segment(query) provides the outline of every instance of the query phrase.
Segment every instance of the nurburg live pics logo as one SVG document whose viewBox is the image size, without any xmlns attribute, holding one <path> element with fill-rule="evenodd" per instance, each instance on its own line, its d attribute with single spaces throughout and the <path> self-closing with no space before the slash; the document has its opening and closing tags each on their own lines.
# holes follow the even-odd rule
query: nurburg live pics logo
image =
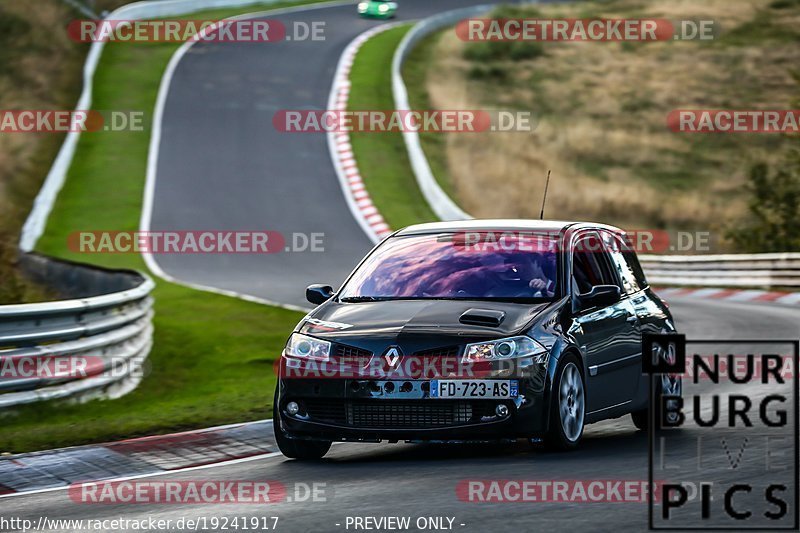
<svg viewBox="0 0 800 533">
<path fill-rule="evenodd" d="M 643 371 L 650 376 L 650 417 L 648 432 L 650 487 L 659 478 L 658 494 L 648 495 L 649 530 L 716 530 L 735 531 L 798 530 L 800 519 L 798 492 L 800 481 L 798 414 L 798 360 L 800 342 L 796 340 L 687 340 L 680 334 L 644 334 L 643 339 Z M 704 353 L 687 354 L 687 345 L 697 345 Z M 682 385 L 673 386 L 677 376 L 683 376 Z M 791 363 L 791 372 L 787 372 L 786 363 Z"/>
</svg>

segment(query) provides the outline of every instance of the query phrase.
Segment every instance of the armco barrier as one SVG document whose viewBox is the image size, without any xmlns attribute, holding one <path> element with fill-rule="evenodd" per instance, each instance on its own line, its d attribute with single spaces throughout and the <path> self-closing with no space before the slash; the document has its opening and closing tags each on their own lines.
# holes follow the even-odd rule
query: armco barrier
<svg viewBox="0 0 800 533">
<path fill-rule="evenodd" d="M 450 11 L 425 19 L 414 26 L 403 38 L 394 55 L 392 65 L 392 89 L 396 110 L 410 110 L 408 92 L 401 73 L 403 63 L 416 43 L 437 30 L 454 24 L 460 20 L 485 13 L 493 8 L 490 4 Z M 427 202 L 438 218 L 445 221 L 471 219 L 470 215 L 460 209 L 438 184 L 422 149 L 419 134 L 415 131 L 404 131 L 403 136 L 409 156 L 411 166 L 421 191 Z"/>
<path fill-rule="evenodd" d="M 753 287 L 800 288 L 800 253 L 770 253 L 768 254 L 738 254 L 687 256 L 660 256 L 640 255 L 640 260 L 650 282 L 659 285 L 679 285 L 713 287 Z"/>
<path fill-rule="evenodd" d="M 67 398 L 118 397 L 135 387 L 142 377 L 143 365 L 152 345 L 152 299 L 149 294 L 155 285 L 149 278 L 134 271 L 109 270 L 52 259 L 36 254 L 24 254 L 20 259 L 20 267 L 32 278 L 40 281 L 46 279 L 48 285 L 70 299 L 48 302 L 0 306 L 0 389 L 0 408 L 46 400 Z M 80 357 L 103 363 L 87 375 L 62 375 L 48 378 L 47 373 L 31 370 L 30 362 L 54 357 L 63 358 Z M 29 363 L 25 376 L 16 376 L 7 369 L 23 368 L 14 362 L 25 361 Z"/>
<path fill-rule="evenodd" d="M 152 299 L 149 295 L 154 285 L 148 277 L 132 271 L 110 271 L 52 259 L 31 253 L 43 231 L 56 198 L 63 185 L 77 145 L 80 132 L 69 132 L 66 137 L 37 197 L 22 230 L 19 242 L 21 267 L 31 276 L 72 299 L 53 302 L 0 306 L 0 363 L 14 359 L 74 356 L 97 357 L 104 361 L 102 372 L 78 379 L 51 379 L 41 376 L 17 379 L 0 379 L 0 408 L 51 399 L 70 398 L 82 399 L 93 396 L 118 397 L 137 385 L 142 375 L 141 368 L 152 346 Z M 108 19 L 137 20 L 178 16 L 206 9 L 269 5 L 282 0 L 158 0 L 137 2 L 123 6 L 108 15 Z M 104 42 L 92 42 L 83 69 L 83 88 L 76 106 L 76 110 L 91 109 L 93 78 L 104 46 Z"/>
</svg>

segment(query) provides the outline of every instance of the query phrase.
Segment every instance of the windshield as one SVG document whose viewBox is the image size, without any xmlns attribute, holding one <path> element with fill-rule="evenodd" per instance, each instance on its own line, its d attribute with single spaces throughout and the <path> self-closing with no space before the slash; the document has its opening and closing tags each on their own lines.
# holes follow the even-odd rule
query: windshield
<svg viewBox="0 0 800 533">
<path fill-rule="evenodd" d="M 556 236 L 532 234 L 461 233 L 396 236 L 383 243 L 358 269 L 338 296 L 343 301 L 358 301 L 388 299 L 443 299 L 550 300 L 556 293 Z"/>
</svg>

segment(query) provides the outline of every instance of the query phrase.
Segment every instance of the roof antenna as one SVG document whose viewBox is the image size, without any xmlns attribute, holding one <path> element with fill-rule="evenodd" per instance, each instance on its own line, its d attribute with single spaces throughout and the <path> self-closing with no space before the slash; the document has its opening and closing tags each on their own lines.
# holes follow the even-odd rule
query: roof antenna
<svg viewBox="0 0 800 533">
<path fill-rule="evenodd" d="M 549 184 L 550 176 L 550 172 L 552 172 L 548 169 L 545 188 L 543 198 L 541 211 L 540 216 L 540 220 L 544 220 L 544 211 L 546 199 Z"/>
</svg>

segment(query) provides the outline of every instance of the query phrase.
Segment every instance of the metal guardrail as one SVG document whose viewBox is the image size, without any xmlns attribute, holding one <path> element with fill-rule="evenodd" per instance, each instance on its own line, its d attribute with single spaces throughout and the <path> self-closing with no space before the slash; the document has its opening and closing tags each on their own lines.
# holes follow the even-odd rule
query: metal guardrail
<svg viewBox="0 0 800 533">
<path fill-rule="evenodd" d="M 640 255 L 640 261 L 651 283 L 665 285 L 679 285 L 713 287 L 753 287 L 800 288 L 800 253 L 770 253 L 768 254 L 733 254 L 690 256 L 662 256 Z"/>
<path fill-rule="evenodd" d="M 118 397 L 133 389 L 141 379 L 143 365 L 152 345 L 152 299 L 149 295 L 154 285 L 147 276 L 131 271 L 110 271 L 56 260 L 30 253 L 44 231 L 47 219 L 65 179 L 75 152 L 80 132 L 68 133 L 27 218 L 20 236 L 21 261 L 32 276 L 53 287 L 53 274 L 59 281 L 56 288 L 64 293 L 73 292 L 70 300 L 29 304 L 0 306 L 0 364 L 29 359 L 43 360 L 48 358 L 83 356 L 104 362 L 93 374 L 77 379 L 34 377 L 22 379 L 6 379 L 0 373 L 0 408 L 45 400 L 64 398 L 86 398 L 95 395 Z M 272 5 L 281 0 L 147 0 L 124 5 L 106 16 L 110 19 L 135 20 L 183 15 L 205 9 Z M 92 42 L 83 69 L 83 88 L 75 109 L 91 108 L 93 79 L 105 42 Z"/>
<path fill-rule="evenodd" d="M 392 65 L 392 89 L 396 110 L 411 110 L 406 86 L 401 73 L 403 63 L 414 46 L 423 39 L 438 30 L 454 24 L 460 20 L 484 13 L 492 9 L 492 5 L 481 5 L 446 12 L 420 21 L 404 36 L 394 55 Z M 436 180 L 421 146 L 419 134 L 415 131 L 404 131 L 403 136 L 409 156 L 411 166 L 421 191 L 427 202 L 438 218 L 445 221 L 470 219 L 472 217 L 461 209 L 446 193 L 440 186 Z"/>
<path fill-rule="evenodd" d="M 34 254 L 25 254 L 20 259 L 21 267 L 34 279 L 48 279 L 48 286 L 59 288 L 69 296 L 84 294 L 88 296 L 48 302 L 0 306 L 0 408 L 47 400 L 67 398 L 118 397 L 133 389 L 141 379 L 146 358 L 152 345 L 153 298 L 149 295 L 155 284 L 148 277 L 134 271 L 114 271 L 57 260 Z M 83 372 L 49 373 L 47 363 L 55 358 L 97 362 Z"/>
</svg>

